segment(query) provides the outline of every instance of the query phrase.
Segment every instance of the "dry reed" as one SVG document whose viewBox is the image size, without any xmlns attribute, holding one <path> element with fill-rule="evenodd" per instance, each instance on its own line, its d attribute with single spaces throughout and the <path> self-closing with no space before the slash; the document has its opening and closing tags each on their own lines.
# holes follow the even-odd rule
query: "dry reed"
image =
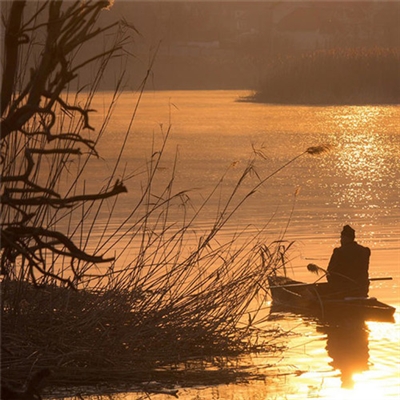
<svg viewBox="0 0 400 400">
<path fill-rule="evenodd" d="M 30 219 L 31 227 L 24 234 L 32 234 L 39 245 L 31 254 L 39 253 L 42 265 L 27 266 L 23 255 L 14 259 L 8 271 L 8 277 L 1 282 L 2 307 L 2 379 L 11 382 L 21 381 L 33 371 L 49 367 L 53 372 L 50 381 L 53 385 L 93 385 L 103 382 L 114 384 L 128 381 L 140 385 L 145 381 L 156 380 L 184 384 L 233 380 L 239 377 L 251 377 L 252 373 L 231 365 L 230 361 L 253 351 L 275 352 L 281 349 L 274 340 L 281 332 L 260 330 L 259 322 L 265 321 L 267 311 L 263 307 L 264 292 L 259 296 L 260 287 L 265 287 L 268 275 L 286 266 L 287 258 L 285 243 L 278 241 L 267 247 L 263 228 L 256 234 L 241 232 L 226 240 L 221 239 L 224 228 L 249 197 L 285 166 L 267 176 L 243 193 L 243 185 L 254 168 L 252 161 L 239 178 L 225 204 L 221 205 L 214 223 L 204 231 L 199 232 L 196 224 L 201 221 L 204 208 L 219 191 L 223 178 L 207 196 L 200 207 L 189 212 L 188 192 L 174 190 L 175 168 L 165 186 L 157 189 L 156 180 L 169 134 L 168 129 L 160 149 L 154 149 L 145 168 L 147 174 L 144 180 L 138 177 L 142 191 L 122 222 L 113 228 L 111 221 L 118 206 L 118 197 L 107 195 L 121 193 L 126 189 L 116 177 L 125 178 L 120 166 L 126 143 L 121 146 L 110 178 L 97 196 L 91 198 L 82 182 L 87 165 L 97 155 L 96 144 L 105 133 L 121 89 L 122 78 L 118 84 L 102 125 L 97 134 L 89 140 L 80 135 L 89 125 L 89 119 L 77 117 L 73 111 L 81 112 L 80 93 L 66 92 L 64 96 L 75 105 L 66 109 L 62 101 L 52 107 L 50 115 L 57 118 L 57 131 L 67 133 L 56 138 L 51 153 L 46 153 L 49 138 L 40 132 L 43 122 L 36 113 L 24 131 L 10 132 L 6 145 L 13 152 L 5 152 L 2 161 L 2 176 L 18 176 L 25 167 L 24 149 L 29 146 L 32 154 L 37 154 L 28 182 L 17 180 L 7 188 L 21 194 L 20 208 Z M 85 93 L 86 103 L 83 109 L 88 111 L 99 80 L 113 52 L 106 52 L 101 59 L 101 67 L 91 90 Z M 64 226 L 68 240 L 57 246 L 46 235 Z M 3 208 L 3 222 L 14 223 L 19 215 L 11 208 Z M 46 193 L 36 205 L 28 185 L 39 187 Z M 147 75 L 124 137 L 129 137 Z M 102 217 L 105 222 L 97 241 L 91 237 Z M 285 165 L 292 163 L 300 156 L 319 153 L 321 148 L 309 148 Z M 78 145 L 86 149 L 76 160 Z M 107 261 L 107 267 L 102 269 L 97 265 Z M 72 241 L 80 246 L 72 248 Z M 112 252 L 112 257 L 101 257 Z M 31 243 L 26 239 L 27 249 Z M 194 246 L 193 233 L 197 240 Z"/>
</svg>

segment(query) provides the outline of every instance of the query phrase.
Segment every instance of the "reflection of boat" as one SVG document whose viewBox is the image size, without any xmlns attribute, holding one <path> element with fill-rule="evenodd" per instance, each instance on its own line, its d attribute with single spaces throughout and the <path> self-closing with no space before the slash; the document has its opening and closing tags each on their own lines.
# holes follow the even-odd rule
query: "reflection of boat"
<svg viewBox="0 0 400 400">
<path fill-rule="evenodd" d="M 363 319 L 356 319 L 345 324 L 333 325 L 325 325 L 317 328 L 318 331 L 327 335 L 327 344 L 326 349 L 329 356 L 332 360 L 330 364 L 335 370 L 339 370 L 343 388 L 352 388 L 354 384 L 353 376 L 369 369 L 369 351 L 368 344 L 369 332 Z"/>
<path fill-rule="evenodd" d="M 362 298 L 356 297 L 344 297 L 339 294 L 332 295 L 328 290 L 327 283 L 319 283 L 309 284 L 292 280 L 284 276 L 271 276 L 269 279 L 269 287 L 272 300 L 272 312 L 290 312 L 319 318 L 325 320 L 333 320 L 347 318 L 360 318 L 363 320 L 389 322 L 394 322 L 394 316 L 395 308 L 379 301 L 375 298 L 371 297 Z"/>
</svg>

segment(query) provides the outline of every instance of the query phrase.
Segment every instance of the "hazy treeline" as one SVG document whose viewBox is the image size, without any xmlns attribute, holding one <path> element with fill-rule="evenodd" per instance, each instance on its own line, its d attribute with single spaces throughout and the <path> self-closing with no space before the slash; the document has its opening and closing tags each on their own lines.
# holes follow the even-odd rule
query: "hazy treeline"
<svg viewBox="0 0 400 400">
<path fill-rule="evenodd" d="M 399 46 L 400 29 L 398 19 L 400 3 L 390 1 L 376 2 L 372 1 L 320 2 L 204 1 L 197 2 L 177 1 L 173 2 L 157 1 L 148 2 L 140 1 L 136 2 L 115 1 L 112 12 L 103 16 L 105 21 L 111 18 L 121 17 L 134 26 L 140 34 L 135 40 L 135 56 L 124 67 L 133 88 L 137 83 L 136 77 L 147 70 L 150 56 L 156 54 L 149 89 L 257 89 L 269 72 L 268 66 L 277 59 L 281 60 L 288 56 L 296 56 L 318 50 L 353 48 L 394 48 Z M 113 84 L 112 75 L 108 74 L 102 82 L 104 88 Z"/>
<path fill-rule="evenodd" d="M 318 51 L 296 57 L 288 57 L 277 60 L 270 65 L 264 81 L 253 98 L 258 101 L 271 103 L 296 104 L 398 104 L 400 100 L 400 50 L 377 48 L 370 49 L 334 49 L 327 51 Z"/>
</svg>

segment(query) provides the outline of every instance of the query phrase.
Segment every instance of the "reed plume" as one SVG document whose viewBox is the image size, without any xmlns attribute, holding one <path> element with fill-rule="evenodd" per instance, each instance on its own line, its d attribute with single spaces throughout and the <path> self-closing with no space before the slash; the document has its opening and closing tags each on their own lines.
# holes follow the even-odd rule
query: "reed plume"
<svg viewBox="0 0 400 400">
<path fill-rule="evenodd" d="M 314 146 L 307 148 L 306 153 L 313 155 L 317 155 L 330 151 L 332 148 L 332 146 L 327 144 L 325 145 Z"/>
<path fill-rule="evenodd" d="M 318 274 L 324 270 L 320 268 L 320 267 L 315 264 L 311 263 L 310 262 L 307 266 L 307 270 L 311 272 L 317 274 L 315 275 L 320 275 Z"/>
</svg>

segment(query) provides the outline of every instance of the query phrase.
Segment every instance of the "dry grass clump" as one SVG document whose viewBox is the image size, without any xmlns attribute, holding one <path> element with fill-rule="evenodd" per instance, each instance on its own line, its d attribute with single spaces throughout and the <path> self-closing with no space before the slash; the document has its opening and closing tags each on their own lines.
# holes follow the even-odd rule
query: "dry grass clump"
<svg viewBox="0 0 400 400">
<path fill-rule="evenodd" d="M 238 210 L 273 176 L 286 166 L 305 155 L 314 155 L 326 151 L 326 145 L 309 148 L 266 177 L 254 173 L 254 159 L 238 179 L 224 204 L 220 204 L 215 222 L 202 232 L 197 227 L 203 220 L 203 211 L 214 196 L 219 196 L 223 178 L 205 199 L 201 207 L 188 209 L 188 193 L 174 190 L 175 170 L 164 188 L 155 184 L 164 149 L 153 153 L 147 166 L 147 180 L 141 183 L 141 194 L 120 225 L 109 225 L 113 212 L 118 208 L 118 198 L 112 204 L 98 203 L 84 204 L 73 211 L 82 217 L 75 225 L 66 213 L 74 241 L 81 244 L 87 233 L 94 232 L 104 206 L 111 212 L 103 232 L 97 238 L 98 242 L 86 240 L 86 245 L 96 249 L 96 253 L 116 255 L 106 269 L 86 260 L 67 262 L 63 256 L 52 259 L 51 274 L 43 274 L 30 281 L 23 263 L 16 262 L 12 274 L 1 283 L 2 297 L 2 378 L 9 382 L 17 381 L 35 371 L 49 367 L 53 372 L 49 382 L 55 386 L 110 384 L 130 383 L 139 385 L 154 380 L 184 384 L 225 382 L 254 376 L 251 370 L 243 370 L 236 362 L 242 355 L 257 351 L 272 353 L 281 349 L 275 339 L 281 332 L 260 329 L 268 314 L 264 301 L 268 275 L 286 266 L 288 245 L 279 240 L 266 247 L 265 231 L 261 228 L 255 233 L 240 232 L 227 237 L 224 230 Z M 249 186 L 247 181 L 255 176 L 258 181 Z M 165 135 L 163 147 L 169 138 Z"/>
<path fill-rule="evenodd" d="M 104 254 L 119 249 L 109 267 L 101 270 L 94 264 L 82 261 L 63 267 L 63 258 L 53 260 L 52 269 L 58 278 L 45 274 L 29 283 L 22 264 L 16 265 L 13 276 L 2 281 L 2 375 L 4 380 L 11 382 L 28 376 L 31 371 L 49 368 L 53 371 L 50 381 L 53 385 L 93 385 L 103 382 L 114 384 L 129 382 L 140 385 L 145 381 L 158 380 L 185 384 L 219 382 L 252 376 L 251 371 L 244 371 L 232 360 L 254 351 L 273 352 L 281 350 L 274 339 L 279 332 L 260 330 L 260 323 L 269 315 L 264 303 L 265 293 L 260 287 L 266 287 L 267 275 L 285 266 L 286 250 L 285 243 L 278 241 L 267 247 L 262 229 L 251 235 L 241 232 L 231 237 L 223 236 L 223 230 L 235 213 L 274 173 L 266 177 L 249 190 L 242 186 L 250 175 L 251 168 L 246 168 L 212 225 L 202 233 L 196 227 L 202 221 L 204 204 L 190 213 L 185 206 L 179 205 L 184 193 L 174 191 L 174 171 L 166 189 L 156 188 L 155 181 L 163 150 L 153 156 L 148 166 L 147 182 L 143 185 L 143 193 L 127 218 L 114 228 L 108 227 L 100 237 L 97 247 Z M 79 224 L 88 228 L 76 230 L 74 236 L 79 243 L 81 232 L 92 231 L 98 222 L 98 216 L 104 204 L 92 204 L 92 214 L 84 214 Z M 68 284 L 70 267 L 81 273 L 74 275 L 74 291 Z M 210 202 L 214 193 L 220 193 L 217 186 L 206 199 L 204 203 Z M 181 213 L 181 219 L 177 218 L 177 208 Z"/>
<path fill-rule="evenodd" d="M 229 260 L 224 260 L 215 253 L 206 255 L 204 261 L 216 263 L 212 273 L 195 272 L 195 265 L 175 265 L 167 275 L 150 284 L 147 279 L 137 286 L 121 272 L 112 285 L 76 291 L 49 284 L 38 288 L 27 282 L 6 280 L 1 283 L 2 297 L 2 377 L 8 381 L 15 381 L 29 375 L 31 371 L 49 368 L 54 372 L 50 379 L 57 385 L 89 385 L 101 382 L 114 383 L 130 382 L 136 384 L 155 379 L 167 382 L 179 382 L 188 384 L 190 380 L 205 383 L 212 381 L 214 373 L 233 380 L 245 374 L 239 369 L 228 367 L 228 361 L 250 352 L 259 351 L 273 352 L 279 350 L 273 338 L 277 332 L 258 332 L 258 342 L 253 341 L 262 310 L 254 310 L 254 301 L 260 285 L 282 256 L 282 244 L 278 243 L 275 253 L 269 253 L 269 265 L 265 265 L 265 251 L 262 260 L 254 248 L 246 253 L 246 259 L 238 253 Z M 192 278 L 171 284 L 175 274 L 188 273 Z M 225 251 L 219 248 L 220 256 Z"/>
<path fill-rule="evenodd" d="M 145 166 L 138 166 L 139 173 L 128 171 L 122 164 L 127 142 L 151 66 L 140 90 L 138 102 L 133 105 L 131 117 L 110 175 L 100 189 L 86 186 L 87 168 L 99 155 L 96 148 L 98 142 L 107 132 L 112 112 L 117 103 L 123 80 L 119 80 L 100 128 L 95 134 L 89 120 L 90 104 L 109 58 L 118 55 L 124 41 L 114 34 L 116 42 L 111 48 L 77 65 L 66 60 L 98 34 L 112 27 L 92 30 L 97 17 L 109 1 L 65 2 L 37 3 L 32 19 L 28 14 L 27 25 L 22 25 L 25 2 L 12 2 L 7 30 L 27 32 L 26 41 L 7 35 L 20 46 L 21 58 L 8 45 L 10 60 L 3 81 L 11 80 L 3 106 L 3 126 L 7 129 L 1 139 L 2 228 L 1 271 L 4 276 L 1 286 L 2 336 L 1 376 L 4 383 L 24 380 L 35 371 L 52 370 L 51 383 L 55 385 L 84 385 L 127 382 L 136 383 L 157 379 L 173 382 L 211 381 L 216 373 L 220 380 L 250 375 L 237 368 L 231 368 L 230 360 L 253 351 L 276 351 L 275 331 L 261 331 L 260 324 L 268 314 L 263 308 L 264 292 L 258 297 L 260 289 L 266 285 L 268 274 L 286 266 L 286 247 L 280 240 L 266 247 L 265 229 L 260 228 L 255 235 L 243 232 L 227 237 L 222 235 L 224 229 L 244 203 L 277 172 L 304 155 L 315 155 L 326 150 L 325 146 L 311 147 L 265 177 L 255 174 L 252 160 L 230 191 L 226 202 L 218 201 L 215 222 L 203 231 L 198 228 L 205 219 L 202 214 L 215 195 L 219 196 L 224 177 L 205 198 L 204 204 L 189 210 L 188 192 L 174 189 L 175 171 L 159 185 L 158 173 L 169 133 L 165 134 L 159 150 L 154 148 Z M 92 87 L 86 92 L 67 89 L 78 71 L 94 60 L 101 63 Z M 35 59 L 30 54 L 38 54 L 37 77 L 35 86 L 25 79 L 26 65 L 21 60 Z M 136 192 L 129 206 L 121 207 L 127 213 L 115 224 L 112 219 L 120 206 L 119 194 Z M 259 180 L 250 187 L 243 184 L 253 173 Z M 41 28 L 47 39 L 43 48 Z"/>
<path fill-rule="evenodd" d="M 292 56 L 276 60 L 266 72 L 265 80 L 254 96 L 254 100 L 269 103 L 294 104 L 314 104 L 318 105 L 333 104 L 398 104 L 400 100 L 400 76 L 398 72 L 400 67 L 400 49 L 372 48 L 357 48 L 355 49 L 340 49 L 320 50 L 298 56 Z"/>
</svg>

